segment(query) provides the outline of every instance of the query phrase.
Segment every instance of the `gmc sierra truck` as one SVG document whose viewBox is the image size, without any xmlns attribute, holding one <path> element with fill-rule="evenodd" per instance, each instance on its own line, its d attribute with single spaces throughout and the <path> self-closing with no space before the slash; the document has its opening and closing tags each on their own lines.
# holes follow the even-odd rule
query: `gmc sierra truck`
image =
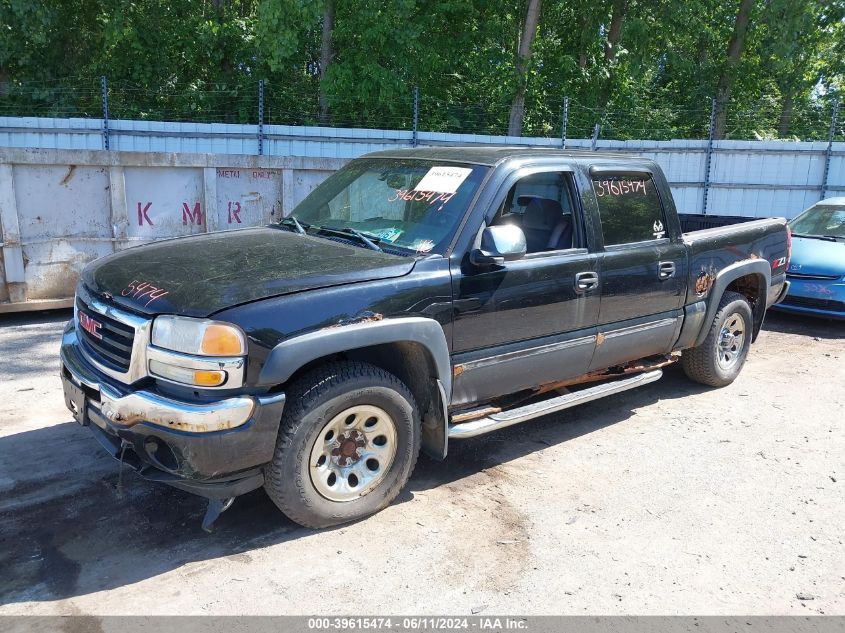
<svg viewBox="0 0 845 633">
<path fill-rule="evenodd" d="M 76 289 L 75 316 L 64 332 L 61 350 L 65 399 L 78 422 L 91 430 L 106 450 L 144 476 L 208 498 L 205 528 L 238 496 L 262 486 L 281 511 L 298 524 L 319 528 L 359 519 L 388 506 L 408 481 L 420 451 L 444 460 L 450 444 L 653 382 L 677 359 L 690 379 L 715 387 L 731 384 L 741 370 L 768 308 L 784 297 L 791 237 L 784 219 L 766 219 L 684 233 L 664 174 L 652 160 L 613 154 L 506 147 L 410 149 L 376 153 L 354 160 L 319 186 L 281 222 L 265 227 L 173 239 L 125 250 L 89 264 Z"/>
</svg>

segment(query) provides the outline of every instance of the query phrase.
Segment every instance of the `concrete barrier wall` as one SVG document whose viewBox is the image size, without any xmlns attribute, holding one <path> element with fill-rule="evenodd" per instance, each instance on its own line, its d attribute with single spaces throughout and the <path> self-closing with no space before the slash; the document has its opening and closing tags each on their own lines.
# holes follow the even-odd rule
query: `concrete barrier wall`
<svg viewBox="0 0 845 633">
<path fill-rule="evenodd" d="M 334 159 L 208 154 L 182 154 L 92 151 L 0 149 L 0 312 L 69 306 L 79 272 L 89 261 L 116 251 L 154 240 L 214 231 L 263 225 L 281 219 L 318 184 L 347 161 Z"/>
</svg>

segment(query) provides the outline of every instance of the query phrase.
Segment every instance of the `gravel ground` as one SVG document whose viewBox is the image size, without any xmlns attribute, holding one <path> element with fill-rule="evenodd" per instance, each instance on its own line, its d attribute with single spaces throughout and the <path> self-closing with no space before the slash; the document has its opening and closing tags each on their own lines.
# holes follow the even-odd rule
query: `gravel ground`
<svg viewBox="0 0 845 633">
<path fill-rule="evenodd" d="M 714 391 L 688 382 L 678 368 L 670 368 L 661 382 L 488 436 L 453 444 L 444 464 L 422 459 L 406 491 L 388 510 L 357 524 L 318 533 L 287 522 L 261 490 L 241 498 L 220 518 L 213 536 L 199 530 L 203 501 L 178 491 L 149 483 L 126 471 L 120 481 L 117 465 L 65 411 L 58 376 L 58 343 L 67 312 L 0 318 L 0 614 L 54 614 L 504 614 L 845 614 L 845 415 L 845 324 L 771 314 L 740 378 L 730 387 Z"/>
</svg>

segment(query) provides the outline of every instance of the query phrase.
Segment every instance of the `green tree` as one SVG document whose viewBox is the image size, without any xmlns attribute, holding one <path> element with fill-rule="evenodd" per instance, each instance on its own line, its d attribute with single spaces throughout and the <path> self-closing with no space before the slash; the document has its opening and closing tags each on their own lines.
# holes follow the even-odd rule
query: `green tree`
<svg viewBox="0 0 845 633">
<path fill-rule="evenodd" d="M 569 136 L 588 136 L 594 123 L 601 123 L 603 137 L 630 138 L 704 137 L 713 96 L 718 100 L 717 137 L 744 138 L 766 136 L 824 138 L 832 99 L 842 93 L 845 53 L 845 0 L 597 0 L 132 0 L 0 0 L 0 113 L 97 117 L 100 112 L 99 75 L 108 76 L 111 114 L 115 117 L 201 121 L 255 122 L 257 81 L 267 79 L 265 118 L 272 123 L 409 128 L 411 120 L 413 87 L 420 86 L 420 121 L 423 129 L 472 133 L 558 135 L 563 96 L 570 96 Z"/>
<path fill-rule="evenodd" d="M 508 128 L 508 136 L 521 136 L 523 124 L 525 105 L 525 99 L 532 54 L 532 47 L 537 32 L 541 7 L 541 0 L 528 0 L 525 15 L 517 44 L 517 50 L 514 65 L 515 72 L 516 92 L 511 105 Z"/>
<path fill-rule="evenodd" d="M 841 55 L 833 52 L 829 43 L 840 41 L 842 36 L 842 22 L 845 17 L 845 3 L 822 3 L 811 0 L 769 0 L 762 18 L 759 42 L 761 68 L 766 75 L 770 76 L 780 98 L 779 111 L 775 125 L 777 136 L 786 137 L 792 132 L 796 114 L 801 118 L 821 102 L 817 96 L 814 100 L 813 91 L 818 86 L 824 86 L 826 79 L 842 76 L 843 64 Z M 826 91 L 838 91 L 835 81 L 826 87 Z"/>
</svg>

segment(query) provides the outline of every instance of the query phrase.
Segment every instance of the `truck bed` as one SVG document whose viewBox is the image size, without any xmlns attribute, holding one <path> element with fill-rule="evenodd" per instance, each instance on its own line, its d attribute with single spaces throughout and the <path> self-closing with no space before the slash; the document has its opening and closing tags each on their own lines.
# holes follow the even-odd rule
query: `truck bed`
<svg viewBox="0 0 845 633">
<path fill-rule="evenodd" d="M 756 219 L 742 218 L 742 223 L 726 223 L 717 227 L 683 232 L 683 240 L 688 245 L 689 279 L 687 302 L 692 304 L 708 292 L 710 282 L 718 272 L 738 262 L 748 260 L 763 260 L 771 269 L 770 287 L 767 291 L 769 304 L 775 299 L 784 283 L 787 266 L 788 242 L 785 218 Z"/>
<path fill-rule="evenodd" d="M 678 216 L 680 221 L 681 229 L 684 233 L 706 229 L 715 228 L 748 222 L 758 219 L 744 216 L 688 214 L 679 213 Z"/>
</svg>

